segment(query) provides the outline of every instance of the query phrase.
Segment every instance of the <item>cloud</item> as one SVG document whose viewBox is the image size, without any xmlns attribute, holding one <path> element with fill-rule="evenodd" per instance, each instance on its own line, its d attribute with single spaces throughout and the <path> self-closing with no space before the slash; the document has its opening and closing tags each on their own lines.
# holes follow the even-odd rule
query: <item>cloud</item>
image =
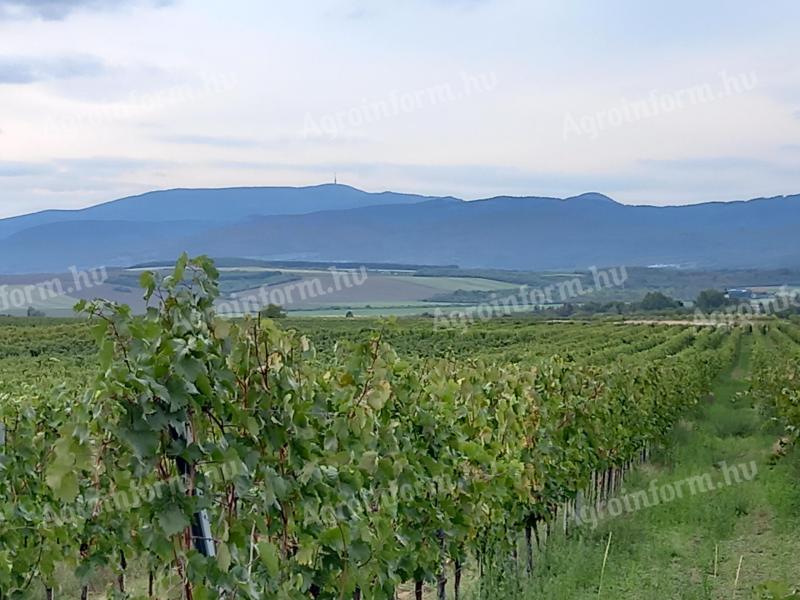
<svg viewBox="0 0 800 600">
<path fill-rule="evenodd" d="M 328 162 L 298 163 L 241 160 L 237 161 L 217 160 L 207 166 L 224 169 L 309 174 L 325 179 L 328 174 L 338 173 L 340 182 L 345 178 L 362 181 L 414 181 L 415 191 L 426 194 L 453 195 L 471 199 L 507 194 L 514 195 L 549 196 L 565 197 L 582 193 L 595 188 L 611 189 L 616 192 L 633 189 L 644 184 L 648 180 L 627 174 L 559 173 L 538 171 L 507 166 L 471 164 L 434 165 L 407 163 L 332 161 Z M 406 183 L 396 184 L 396 190 L 406 192 Z"/>
<path fill-rule="evenodd" d="M 166 136 L 161 136 L 157 139 L 168 143 L 220 147 L 226 147 L 249 148 L 258 147 L 262 145 L 260 141 L 253 139 L 225 136 L 193 135 L 168 135 Z"/>
<path fill-rule="evenodd" d="M 28 84 L 40 81 L 68 79 L 79 77 L 91 77 L 103 74 L 106 70 L 104 63 L 95 57 L 87 56 L 75 56 L 52 59 L 27 58 L 19 57 L 0 57 L 0 84 Z"/>
<path fill-rule="evenodd" d="M 78 208 L 112 199 L 165 187 L 160 185 L 161 175 L 167 169 L 176 167 L 176 163 L 154 159 L 143 159 L 112 156 L 108 157 L 62 158 L 43 161 L 0 161 L 0 182 L 3 192 L 3 200 L 0 204 L 0 218 L 54 208 Z"/>
<path fill-rule="evenodd" d="M 765 175 L 778 175 L 797 176 L 797 166 L 784 164 L 760 158 L 729 156 L 717 156 L 680 159 L 653 160 L 649 159 L 640 160 L 638 164 L 656 171 L 690 173 L 714 174 L 727 173 L 741 175 L 748 173 L 755 173 Z"/>
<path fill-rule="evenodd" d="M 646 199 L 660 198 L 669 200 L 658 204 L 675 204 L 689 202 L 731 200 L 794 194 L 800 185 L 800 172 L 797 157 L 784 147 L 784 151 L 773 158 L 771 152 L 767 158 L 742 156 L 712 156 L 677 159 L 639 160 L 630 171 L 646 181 L 639 191 Z M 623 202 L 631 197 L 623 196 Z"/>
<path fill-rule="evenodd" d="M 800 109 L 794 111 L 793 115 L 796 119 L 800 120 Z"/>
<path fill-rule="evenodd" d="M 55 172 L 51 166 L 44 163 L 34 163 L 11 161 L 0 161 L 0 178 L 15 177 L 22 177 L 35 176 Z"/>
<path fill-rule="evenodd" d="M 459 7 L 464 6 L 469 7 L 476 6 L 489 3 L 489 0 L 431 0 L 430 3 L 435 5 L 452 6 Z"/>
<path fill-rule="evenodd" d="M 36 177 L 42 187 L 46 187 L 47 179 L 38 179 L 44 177 L 51 177 L 59 179 L 74 177 L 85 180 L 98 180 L 108 177 L 114 177 L 128 173 L 174 166 L 173 162 L 151 159 L 142 159 L 118 157 L 91 157 L 87 158 L 71 158 L 37 162 L 9 161 L 0 160 L 0 178 L 15 178 Z"/>
<path fill-rule="evenodd" d="M 158 6 L 164 6 L 172 3 L 172 0 L 0 0 L 0 19 L 27 19 L 62 20 L 77 10 L 105 10 L 119 8 L 126 5 L 139 4 L 148 4 Z"/>
<path fill-rule="evenodd" d="M 328 17 L 343 18 L 347 20 L 358 21 L 370 20 L 380 16 L 384 16 L 393 14 L 391 11 L 381 10 L 378 3 L 358 0 L 342 11 L 343 12 L 331 10 L 326 13 Z M 452 9 L 457 10 L 469 10 L 490 4 L 491 0 L 419 0 L 418 3 L 423 7 L 446 10 Z"/>
<path fill-rule="evenodd" d="M 69 171 L 87 176 L 92 175 L 115 175 L 128 172 L 149 169 L 158 169 L 174 165 L 172 162 L 154 159 L 144 159 L 117 157 L 88 157 L 90 158 L 66 159 L 60 159 L 54 162 L 60 172 Z"/>
<path fill-rule="evenodd" d="M 338 138 L 321 137 L 317 138 L 305 138 L 301 136 L 291 135 L 254 138 L 221 135 L 185 134 L 157 135 L 154 139 L 164 143 L 225 148 L 251 148 L 281 150 L 297 147 L 310 147 L 314 146 L 331 147 L 339 147 L 349 145 L 360 145 L 370 142 L 367 138 L 355 136 L 342 136 Z"/>
</svg>

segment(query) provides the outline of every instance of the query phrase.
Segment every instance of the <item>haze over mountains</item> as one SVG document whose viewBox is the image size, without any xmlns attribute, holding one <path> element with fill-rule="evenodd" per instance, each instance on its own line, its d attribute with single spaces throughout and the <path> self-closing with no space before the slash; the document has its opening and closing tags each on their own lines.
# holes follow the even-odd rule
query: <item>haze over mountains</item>
<svg viewBox="0 0 800 600">
<path fill-rule="evenodd" d="M 528 270 L 571 269 L 593 266 L 674 264 L 699 268 L 783 267 L 800 265 L 800 195 L 735 202 L 668 207 L 622 205 L 599 193 L 590 193 L 566 199 L 531 197 L 499 197 L 475 201 L 394 193 L 369 193 L 344 185 L 329 184 L 302 188 L 274 187 L 159 191 L 118 200 L 75 211 L 48 211 L 0 220 L 0 273 L 63 272 L 69 267 L 123 266 L 145 261 L 174 259 L 181 251 L 217 256 L 288 260 L 413 263 Z"/>
</svg>

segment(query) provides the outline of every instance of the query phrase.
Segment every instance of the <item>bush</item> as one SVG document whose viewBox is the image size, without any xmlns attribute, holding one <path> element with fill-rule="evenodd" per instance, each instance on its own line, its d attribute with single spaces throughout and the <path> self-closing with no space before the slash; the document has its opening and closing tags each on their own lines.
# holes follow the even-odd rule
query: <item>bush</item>
<svg viewBox="0 0 800 600">
<path fill-rule="evenodd" d="M 264 308 L 260 311 L 260 315 L 265 318 L 274 319 L 279 319 L 284 318 L 288 315 L 283 308 L 279 305 L 274 304 L 270 304 Z"/>
</svg>

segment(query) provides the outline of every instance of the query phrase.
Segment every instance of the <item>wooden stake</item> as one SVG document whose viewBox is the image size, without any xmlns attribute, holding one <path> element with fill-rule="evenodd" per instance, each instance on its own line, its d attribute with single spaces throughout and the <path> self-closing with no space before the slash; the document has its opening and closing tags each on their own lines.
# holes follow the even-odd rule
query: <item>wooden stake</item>
<svg viewBox="0 0 800 600">
<path fill-rule="evenodd" d="M 462 565 L 460 561 L 456 559 L 455 564 L 454 591 L 455 595 L 455 600 L 460 600 L 460 593 L 462 573 Z"/>
<path fill-rule="evenodd" d="M 716 579 L 718 575 L 718 544 L 715 544 L 714 570 L 713 575 Z"/>
<path fill-rule="evenodd" d="M 120 559 L 119 563 L 121 571 L 118 577 L 118 583 L 119 591 L 125 594 L 125 575 L 127 568 L 127 561 L 124 552 L 120 549 Z"/>
<path fill-rule="evenodd" d="M 533 556 L 532 533 L 532 527 L 530 522 L 528 522 L 525 527 L 525 535 L 527 550 L 527 573 L 529 577 L 532 573 L 533 569 Z M 457 563 L 457 570 L 459 567 L 459 563 Z"/>
<path fill-rule="evenodd" d="M 438 600 L 446 600 L 446 592 L 447 576 L 446 565 L 447 561 L 446 556 L 446 547 L 445 534 L 441 529 L 438 533 L 440 544 L 440 559 L 441 563 L 439 575 L 437 581 Z"/>
<path fill-rule="evenodd" d="M 734 585 L 733 590 L 733 594 L 735 598 L 736 590 L 737 588 L 740 575 L 741 567 L 742 567 L 743 555 L 741 555 L 740 558 L 737 569 Z"/>
<path fill-rule="evenodd" d="M 612 532 L 610 531 L 602 565 L 599 585 L 598 588 L 598 599 L 602 598 L 601 597 L 602 587 L 604 576 L 606 566 L 610 548 L 612 537 Z"/>
</svg>

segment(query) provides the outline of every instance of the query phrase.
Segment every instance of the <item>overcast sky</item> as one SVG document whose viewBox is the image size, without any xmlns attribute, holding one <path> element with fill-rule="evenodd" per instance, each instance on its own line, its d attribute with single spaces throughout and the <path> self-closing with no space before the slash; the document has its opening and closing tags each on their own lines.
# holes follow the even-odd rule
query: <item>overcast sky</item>
<svg viewBox="0 0 800 600">
<path fill-rule="evenodd" d="M 391 190 L 475 198 L 501 194 L 565 196 L 598 190 L 626 203 L 672 204 L 800 193 L 800 1 L 784 0 L 761 3 L 740 0 L 648 2 L 637 0 L 313 0 L 285 2 L 263 0 L 0 0 L 0 217 L 50 208 L 76 208 L 152 189 L 249 185 L 308 185 L 334 180 L 371 191 Z"/>
</svg>

